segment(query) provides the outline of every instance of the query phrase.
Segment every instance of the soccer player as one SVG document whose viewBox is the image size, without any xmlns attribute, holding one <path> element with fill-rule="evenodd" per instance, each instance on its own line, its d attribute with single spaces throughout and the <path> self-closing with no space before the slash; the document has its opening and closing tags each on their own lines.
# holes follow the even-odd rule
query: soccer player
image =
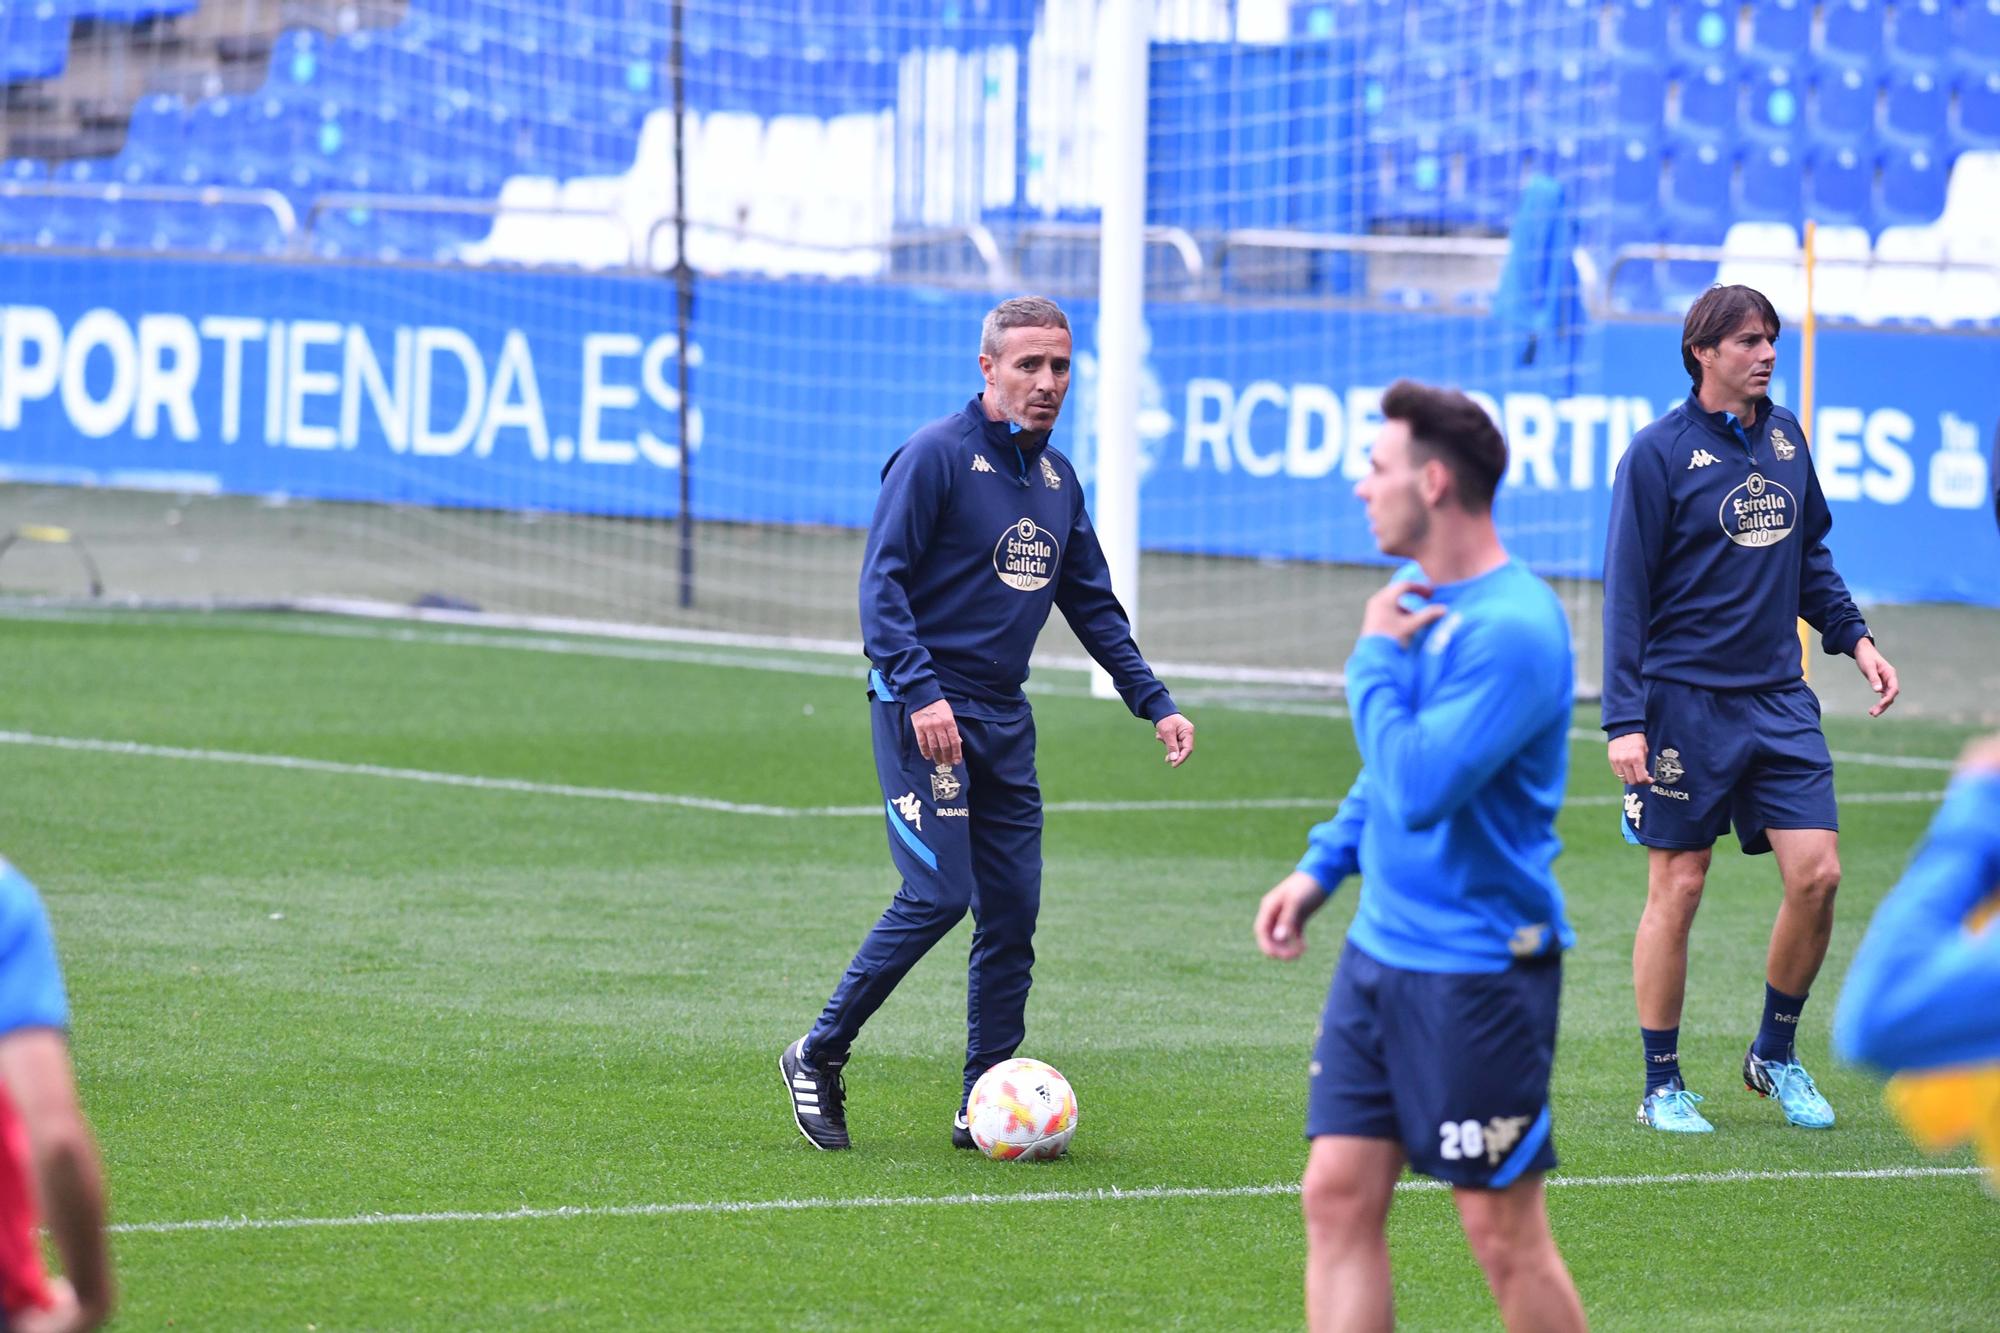
<svg viewBox="0 0 2000 1333">
<path fill-rule="evenodd" d="M 855 1037 L 912 966 L 971 910 L 974 922 L 968 970 L 967 1045 L 962 1094 L 951 1136 L 955 1147 L 975 1147 L 964 1118 L 965 1098 L 984 1069 L 1013 1055 L 1023 1038 L 1041 883 L 1041 798 L 1036 776 L 1034 720 L 1023 690 L 1033 645 L 1052 607 L 1060 610 L 1084 647 L 1109 672 L 1130 711 L 1151 722 L 1174 768 L 1194 751 L 1194 731 L 1137 649 L 1087 514 L 1075 468 L 1049 442 L 1069 385 L 1072 342 L 1066 315 L 1049 299 L 1024 296 L 1001 303 L 984 317 L 978 359 L 985 387 L 958 412 L 922 427 L 889 457 L 864 552 L 860 596 L 876 769 L 885 802 L 889 849 L 902 885 L 862 944 L 810 1032 L 784 1049 L 778 1061 L 797 1125 L 820 1150 L 849 1148 L 843 1072 Z"/>
<path fill-rule="evenodd" d="M 1908 871 L 1878 909 L 1852 964 L 1836 1012 L 1833 1035 L 1838 1054 L 1896 1074 L 1889 1087 L 1890 1102 L 1920 1145 L 1935 1152 L 1973 1141 L 2000 1191 L 2000 734 L 1969 744 L 1948 794 Z"/>
<path fill-rule="evenodd" d="M 1615 475 L 1605 563 L 1603 726 L 1611 769 L 1625 786 L 1622 826 L 1629 840 L 1648 846 L 1647 896 L 1633 948 L 1634 984 L 1646 1068 L 1638 1123 L 1668 1132 L 1711 1132 L 1680 1072 L 1677 1052 L 1691 932 L 1715 841 L 1733 823 L 1745 854 L 1775 853 L 1784 891 L 1768 949 L 1763 1018 L 1741 1066 L 1746 1088 L 1776 1102 L 1791 1125 L 1830 1128 L 1835 1114 L 1796 1055 L 1794 1040 L 1803 1007 L 1829 945 L 1839 870 L 1833 770 L 1815 695 L 1801 678 L 1798 619 L 1818 630 L 1827 653 L 1850 654 L 1878 699 L 1869 714 L 1878 717 L 1900 693 L 1896 671 L 1879 653 L 1824 544 L 1831 521 L 1798 419 L 1767 397 L 1781 322 L 1767 297 L 1746 286 L 1717 286 L 1702 294 L 1685 316 L 1681 355 L 1693 386 L 1688 398 L 1635 436 Z"/>
<path fill-rule="evenodd" d="M 90 1130 L 80 1110 L 66 1041 L 67 1003 L 45 910 L 32 884 L 0 858 L 0 1325 L 14 1333 L 77 1333 L 98 1327 L 109 1315 L 113 1300 L 111 1269 L 105 1235 L 102 1175 Z M 38 1199 L 68 1279 L 45 1276 L 35 1232 Z"/>
<path fill-rule="evenodd" d="M 1263 897 L 1253 925 L 1259 946 L 1274 959 L 1300 956 L 1306 920 L 1347 876 L 1361 872 L 1360 900 L 1328 998 L 1310 1069 L 1303 1204 L 1307 1229 L 1306 1304 L 1311 1329 L 1388 1329 L 1394 1315 L 1385 1225 L 1394 1185 L 1404 1164 L 1452 1185 L 1463 1228 L 1509 1329 L 1583 1329 L 1584 1311 L 1548 1225 L 1542 1176 L 1555 1165 L 1548 1092 L 1557 1028 L 1562 951 L 1575 942 L 1551 864 L 1561 848 L 1553 826 L 1564 791 L 1573 690 L 1570 630 L 1553 591 L 1503 549 L 1490 510 L 1508 461 L 1505 442 L 1489 417 L 1465 394 L 1399 381 L 1386 392 L 1368 476 L 1356 487 L 1381 551 L 1415 561 L 1369 600 L 1345 679 L 1362 768 L 1332 819 L 1315 827 L 1301 863 Z"/>
</svg>

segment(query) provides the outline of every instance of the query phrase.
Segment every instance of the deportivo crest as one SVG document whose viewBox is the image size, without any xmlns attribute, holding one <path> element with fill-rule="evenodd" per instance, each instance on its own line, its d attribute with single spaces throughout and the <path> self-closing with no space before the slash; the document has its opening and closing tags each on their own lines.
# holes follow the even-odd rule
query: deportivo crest
<svg viewBox="0 0 2000 1333">
<path fill-rule="evenodd" d="M 1045 454 L 1039 458 L 1041 473 L 1048 490 L 1060 490 L 1062 483 L 1061 477 Z"/>
<path fill-rule="evenodd" d="M 993 564 L 1000 579 L 1009 586 L 1021 591 L 1035 591 L 1048 585 L 1054 578 L 1060 556 L 1060 548 L 1054 536 L 1036 525 L 1032 518 L 1023 517 L 1002 533 L 994 549 Z"/>
<path fill-rule="evenodd" d="M 1779 461 L 1789 461 L 1793 459 L 1796 453 L 1796 446 L 1786 439 L 1782 430 L 1774 427 L 1770 436 L 1775 454 Z"/>
<path fill-rule="evenodd" d="M 1791 535 L 1796 523 L 1796 501 L 1791 492 L 1781 484 L 1753 472 L 1746 481 L 1729 492 L 1721 503 L 1718 516 L 1722 529 L 1731 541 L 1741 546 L 1759 548 L 1775 545 Z"/>
<path fill-rule="evenodd" d="M 1685 770 L 1681 762 L 1677 749 L 1669 748 L 1661 751 L 1655 765 L 1656 781 L 1662 785 L 1672 785 L 1684 775 Z"/>
<path fill-rule="evenodd" d="M 953 772 L 951 765 L 939 762 L 930 778 L 933 801 L 939 803 L 951 801 L 957 797 L 962 789 L 962 785 Z"/>
</svg>

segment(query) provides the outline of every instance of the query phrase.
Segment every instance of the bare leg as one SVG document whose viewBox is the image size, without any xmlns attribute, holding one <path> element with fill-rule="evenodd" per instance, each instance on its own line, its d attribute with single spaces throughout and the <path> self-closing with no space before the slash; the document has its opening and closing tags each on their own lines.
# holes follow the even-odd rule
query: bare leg
<svg viewBox="0 0 2000 1333">
<path fill-rule="evenodd" d="M 1667 1030 L 1679 1026 L 1685 996 L 1689 933 L 1700 902 L 1712 849 L 1689 850 L 1649 848 L 1647 900 L 1635 938 L 1633 957 L 1634 983 L 1640 1027 Z"/>
<path fill-rule="evenodd" d="M 1468 1241 L 1494 1295 L 1506 1328 L 1512 1333 L 1586 1330 L 1587 1324 L 1581 1301 L 1554 1239 L 1547 1218 L 1543 1177 L 1537 1173 L 1501 1190 L 1455 1189 L 1454 1196 Z"/>
<path fill-rule="evenodd" d="M 1833 928 L 1834 902 L 1841 875 L 1836 831 L 1820 829 L 1769 830 L 1769 836 L 1783 881 L 1783 898 L 1772 933 L 1767 960 L 1767 979 L 1773 988 L 1788 995 L 1803 996 L 1809 992 L 1827 953 Z"/>
<path fill-rule="evenodd" d="M 1310 1333 L 1384 1333 L 1393 1327 L 1393 1296 L 1385 1227 L 1394 1185 L 1405 1159 L 1402 1147 L 1393 1140 L 1333 1135 L 1313 1138 L 1301 1196 L 1308 1238 L 1304 1289 Z"/>
</svg>

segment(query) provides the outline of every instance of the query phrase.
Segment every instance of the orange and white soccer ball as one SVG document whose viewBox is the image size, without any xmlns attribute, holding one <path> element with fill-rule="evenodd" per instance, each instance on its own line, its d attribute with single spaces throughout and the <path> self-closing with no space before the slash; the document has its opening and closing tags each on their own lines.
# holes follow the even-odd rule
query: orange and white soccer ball
<svg viewBox="0 0 2000 1333">
<path fill-rule="evenodd" d="M 1015 1057 L 990 1067 L 975 1084 L 969 1099 L 966 1113 L 969 1130 L 978 1148 L 994 1160 L 1042 1161 L 1057 1158 L 1066 1151 L 1080 1119 L 1076 1094 L 1062 1074 L 1043 1061 Z"/>
</svg>

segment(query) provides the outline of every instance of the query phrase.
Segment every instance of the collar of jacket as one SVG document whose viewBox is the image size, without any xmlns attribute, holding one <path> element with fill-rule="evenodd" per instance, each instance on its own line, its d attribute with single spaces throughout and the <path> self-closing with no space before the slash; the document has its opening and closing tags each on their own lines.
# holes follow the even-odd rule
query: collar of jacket
<svg viewBox="0 0 2000 1333">
<path fill-rule="evenodd" d="M 1753 425 L 1743 426 L 1740 419 L 1728 411 L 1710 412 L 1703 408 L 1695 394 L 1691 393 L 1683 402 L 1681 410 L 1686 417 L 1702 425 L 1713 434 L 1726 441 L 1734 442 L 1767 432 L 1773 409 L 1772 401 L 1766 396 L 1755 400 L 1756 417 Z"/>
<path fill-rule="evenodd" d="M 1010 421 L 993 421 L 987 416 L 983 402 L 983 395 L 973 395 L 965 410 L 967 415 L 980 424 L 984 442 L 1001 450 L 1001 458 L 1013 458 L 1015 449 L 1024 468 L 1038 456 L 1050 438 L 1048 434 L 1038 435 L 1016 429 Z"/>
</svg>

